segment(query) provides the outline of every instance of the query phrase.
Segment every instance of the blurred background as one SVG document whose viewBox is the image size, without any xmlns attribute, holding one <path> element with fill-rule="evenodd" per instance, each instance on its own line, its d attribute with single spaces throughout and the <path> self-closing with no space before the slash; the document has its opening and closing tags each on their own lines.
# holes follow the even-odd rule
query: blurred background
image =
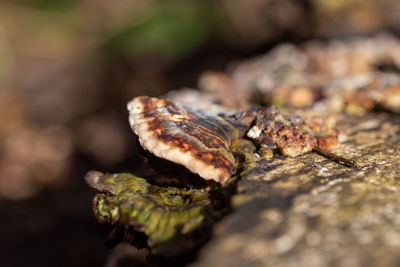
<svg viewBox="0 0 400 267">
<path fill-rule="evenodd" d="M 0 244 L 0 266 L 104 266 L 110 253 L 103 245 L 108 230 L 95 224 L 91 209 L 91 199 L 94 194 L 82 180 L 88 170 L 116 172 L 140 170 L 141 161 L 135 155 L 135 143 L 127 119 L 126 102 L 138 95 L 158 96 L 181 87 L 196 87 L 198 76 L 206 70 L 225 70 L 230 63 L 263 53 L 280 42 L 298 43 L 315 38 L 326 39 L 357 35 L 368 35 L 386 30 L 400 36 L 400 1 L 394 0 L 201 0 L 161 1 L 151 0 L 131 1 L 113 0 L 1 0 L 0 5 Z"/>
</svg>

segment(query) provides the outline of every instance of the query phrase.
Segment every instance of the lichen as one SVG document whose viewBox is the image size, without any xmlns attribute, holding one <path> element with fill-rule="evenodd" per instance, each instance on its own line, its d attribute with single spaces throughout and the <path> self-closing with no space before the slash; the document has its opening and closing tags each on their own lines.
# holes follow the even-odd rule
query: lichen
<svg viewBox="0 0 400 267">
<path fill-rule="evenodd" d="M 241 169 L 242 170 L 240 174 L 240 177 L 244 175 L 249 171 L 254 168 L 257 167 L 258 164 L 257 164 L 260 159 L 260 157 L 255 153 L 256 149 L 255 145 L 250 141 L 246 139 L 239 139 L 232 142 L 230 149 L 235 155 L 236 157 L 240 159 Z"/>
<path fill-rule="evenodd" d="M 400 167 L 399 163 L 400 145 L 399 139 L 400 117 L 389 114 L 369 114 L 362 118 L 346 116 L 340 126 L 348 131 L 348 140 L 332 150 L 337 154 L 356 158 L 358 167 L 345 167 L 327 160 L 315 153 L 309 153 L 296 157 L 274 157 L 271 161 L 258 160 L 257 165 L 239 179 L 237 193 L 232 198 L 233 213 L 225 220 L 217 225 L 218 230 L 212 241 L 206 245 L 200 253 L 199 260 L 194 266 L 206 266 L 210 265 L 225 266 L 398 266 L 398 252 L 400 245 L 400 183 L 399 179 Z"/>
<path fill-rule="evenodd" d="M 94 203 L 94 210 L 96 217 L 100 222 L 116 224 L 117 222 L 131 227 L 136 231 L 143 232 L 147 237 L 148 246 L 151 247 L 175 238 L 180 235 L 184 235 L 192 232 L 205 222 L 204 208 L 211 205 L 210 197 L 210 193 L 205 190 L 189 188 L 163 187 L 149 184 L 146 180 L 128 173 L 116 174 L 109 174 L 101 175 L 97 173 L 89 173 L 86 179 L 91 186 L 97 189 L 105 192 L 96 196 Z"/>
</svg>

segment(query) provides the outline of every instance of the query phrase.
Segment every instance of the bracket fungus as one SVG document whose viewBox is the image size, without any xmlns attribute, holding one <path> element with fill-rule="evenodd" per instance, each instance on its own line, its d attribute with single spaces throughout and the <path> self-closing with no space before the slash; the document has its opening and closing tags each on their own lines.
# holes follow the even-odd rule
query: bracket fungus
<svg viewBox="0 0 400 267">
<path fill-rule="evenodd" d="M 148 238 L 147 242 L 150 247 L 173 238 L 179 233 L 184 234 L 188 233 L 192 231 L 202 224 L 205 219 L 201 209 L 210 204 L 209 193 L 205 191 L 193 189 L 180 189 L 173 187 L 160 187 L 149 184 L 145 179 L 126 173 L 110 175 L 97 172 L 89 172 L 85 178 L 87 183 L 92 187 L 106 194 L 98 194 L 94 200 L 94 210 L 97 219 L 102 222 L 115 223 L 117 222 L 130 225 L 136 230 L 144 232 Z"/>
<path fill-rule="evenodd" d="M 153 98 L 145 96 L 141 96 L 133 99 L 128 105 L 130 125 L 137 136 L 142 147 L 158 157 L 183 165 L 189 170 L 207 180 L 213 180 L 220 183 L 225 183 L 236 171 L 234 155 L 228 150 L 232 140 L 239 138 L 239 133 L 236 127 L 222 117 L 206 111 L 202 111 L 178 105 L 168 100 L 164 99 Z"/>
<path fill-rule="evenodd" d="M 245 111 L 223 111 L 219 113 L 195 109 L 177 104 L 169 100 L 142 96 L 138 96 L 128 103 L 130 125 L 137 136 L 142 147 L 158 157 L 182 165 L 192 172 L 207 180 L 213 180 L 222 184 L 227 182 L 236 172 L 238 165 L 230 147 L 233 141 L 243 138 L 245 134 L 259 147 L 259 152 L 262 156 L 265 154 L 272 155 L 272 150 L 278 149 L 282 155 L 294 157 L 314 150 L 327 157 L 337 161 L 340 157 L 335 158 L 329 153 L 323 153 L 339 143 L 340 132 L 335 128 L 335 119 L 330 118 L 326 119 L 315 117 L 304 119 L 297 116 L 282 115 L 277 107 L 272 106 L 268 108 L 262 107 L 256 110 L 252 109 Z"/>
<path fill-rule="evenodd" d="M 125 240 L 138 248 L 148 248 L 150 252 L 149 257 L 172 263 L 186 253 L 190 253 L 204 243 L 211 233 L 213 223 L 227 213 L 229 205 L 225 202 L 230 199 L 225 194 L 232 195 L 226 189 L 218 191 L 218 195 L 205 189 L 187 188 L 181 188 L 170 186 L 159 186 L 151 184 L 145 179 L 128 173 L 105 174 L 97 171 L 91 171 L 86 175 L 85 180 L 88 185 L 99 192 L 93 199 L 93 211 L 98 222 L 113 225 L 114 229 L 110 232 L 107 242 L 111 246 Z"/>
</svg>

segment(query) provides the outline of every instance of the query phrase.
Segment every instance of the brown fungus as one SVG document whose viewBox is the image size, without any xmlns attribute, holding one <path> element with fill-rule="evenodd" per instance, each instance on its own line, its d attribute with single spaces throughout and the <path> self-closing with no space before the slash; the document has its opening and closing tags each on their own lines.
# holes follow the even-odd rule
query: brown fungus
<svg viewBox="0 0 400 267">
<path fill-rule="evenodd" d="M 164 99 L 153 98 L 145 96 L 138 96 L 128 103 L 129 119 L 132 128 L 137 136 L 142 147 L 152 153 L 156 156 L 184 166 L 192 172 L 197 174 L 207 180 L 213 180 L 220 183 L 225 183 L 236 171 L 234 155 L 228 150 L 232 140 L 239 138 L 239 132 L 235 126 L 220 116 L 210 112 L 198 110 L 176 104 L 168 100 Z"/>
<path fill-rule="evenodd" d="M 182 165 L 192 172 L 207 180 L 213 180 L 219 183 L 225 183 L 236 172 L 238 165 L 231 150 L 232 141 L 248 136 L 259 148 L 259 153 L 264 158 L 271 158 L 273 149 L 278 149 L 282 155 L 294 157 L 318 149 L 322 151 L 328 150 L 339 144 L 340 133 L 335 127 L 336 118 L 328 118 L 313 117 L 304 119 L 300 117 L 282 114 L 277 107 L 262 107 L 257 110 L 237 111 L 228 111 L 219 113 L 182 106 L 169 100 L 140 96 L 132 100 L 128 105 L 130 113 L 129 119 L 132 128 L 138 137 L 141 146 L 157 157 Z"/>
<path fill-rule="evenodd" d="M 272 106 L 268 108 L 260 108 L 257 113 L 256 124 L 247 132 L 247 136 L 252 139 L 260 147 L 260 151 L 266 151 L 278 148 L 282 155 L 294 157 L 311 151 L 318 146 L 321 149 L 328 150 L 340 143 L 338 139 L 339 132 L 334 126 L 335 122 L 327 118 L 326 120 L 317 117 L 305 119 L 299 117 L 282 114 L 277 107 Z"/>
</svg>

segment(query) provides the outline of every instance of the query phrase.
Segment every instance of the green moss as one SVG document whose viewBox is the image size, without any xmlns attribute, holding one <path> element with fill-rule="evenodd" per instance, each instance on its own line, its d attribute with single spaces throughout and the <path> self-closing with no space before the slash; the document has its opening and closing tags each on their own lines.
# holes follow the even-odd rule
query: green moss
<svg viewBox="0 0 400 267">
<path fill-rule="evenodd" d="M 242 161 L 243 161 L 241 165 L 242 171 L 240 175 L 242 176 L 246 174 L 247 172 L 256 167 L 257 167 L 257 163 L 261 159 L 255 154 L 256 148 L 252 142 L 248 140 L 244 139 L 239 139 L 232 142 L 230 149 L 237 157 L 242 159 Z"/>
<path fill-rule="evenodd" d="M 130 174 L 125 173 L 113 175 L 102 175 L 96 182 L 96 187 L 104 189 L 108 194 L 99 194 L 96 199 L 95 204 L 95 213 L 99 221 L 109 223 L 113 223 L 118 222 L 122 224 L 131 226 L 134 230 L 144 232 L 148 238 L 148 245 L 151 246 L 170 240 L 182 234 L 186 234 L 191 232 L 200 226 L 205 220 L 203 213 L 203 209 L 210 205 L 209 193 L 201 189 L 187 189 L 171 187 L 161 187 L 149 184 L 145 179 Z"/>
</svg>

